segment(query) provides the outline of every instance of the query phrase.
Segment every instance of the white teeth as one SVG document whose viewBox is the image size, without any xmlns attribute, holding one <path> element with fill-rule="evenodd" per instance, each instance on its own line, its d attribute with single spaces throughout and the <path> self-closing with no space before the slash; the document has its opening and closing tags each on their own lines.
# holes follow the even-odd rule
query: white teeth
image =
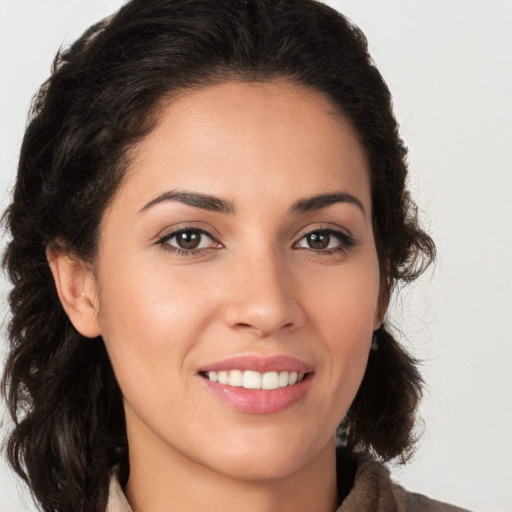
<svg viewBox="0 0 512 512">
<path fill-rule="evenodd" d="M 278 382 L 278 386 L 280 387 L 284 387 L 288 386 L 289 374 L 289 372 L 287 371 L 283 371 L 279 373 Z"/>
<path fill-rule="evenodd" d="M 261 385 L 261 388 L 266 390 L 277 389 L 278 387 L 278 373 L 275 371 L 271 372 L 268 372 L 263 374 Z"/>
<path fill-rule="evenodd" d="M 229 373 L 229 377 L 228 384 L 232 386 L 240 387 L 243 386 L 243 373 L 239 370 L 231 370 Z"/>
<path fill-rule="evenodd" d="M 261 385 L 262 377 L 260 373 L 253 371 L 245 371 L 243 375 L 243 382 L 242 386 L 247 389 L 261 389 Z"/>
<path fill-rule="evenodd" d="M 304 377 L 304 373 L 281 371 L 282 372 L 273 371 L 262 373 L 251 371 L 231 370 L 229 371 L 215 371 L 207 372 L 206 375 L 210 381 L 237 387 L 242 387 L 248 389 L 258 389 L 271 390 L 293 385 L 302 381 Z"/>
</svg>

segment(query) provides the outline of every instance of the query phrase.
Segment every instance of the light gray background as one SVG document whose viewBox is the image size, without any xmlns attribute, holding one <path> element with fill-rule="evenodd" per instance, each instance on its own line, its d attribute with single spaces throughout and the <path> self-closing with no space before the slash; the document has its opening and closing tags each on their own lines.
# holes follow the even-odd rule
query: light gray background
<svg viewBox="0 0 512 512">
<path fill-rule="evenodd" d="M 365 31 L 374 57 L 394 94 L 396 112 L 404 138 L 410 149 L 411 187 L 439 248 L 439 259 L 434 275 L 407 289 L 391 313 L 407 335 L 405 342 L 422 361 L 427 390 L 421 410 L 424 433 L 414 460 L 404 468 L 394 468 L 394 476 L 407 488 L 481 512 L 512 511 L 512 111 L 512 0 L 334 0 L 326 2 L 342 11 Z M 0 0 L 0 206 L 3 211 L 15 172 L 17 157 L 29 102 L 38 85 L 47 77 L 56 48 L 71 41 L 93 22 L 119 8 L 122 0 Z M 0 461 L 0 512 L 36 510 L 26 492 Z M 5 296 L 8 285 L 0 281 L 0 293 Z"/>
</svg>

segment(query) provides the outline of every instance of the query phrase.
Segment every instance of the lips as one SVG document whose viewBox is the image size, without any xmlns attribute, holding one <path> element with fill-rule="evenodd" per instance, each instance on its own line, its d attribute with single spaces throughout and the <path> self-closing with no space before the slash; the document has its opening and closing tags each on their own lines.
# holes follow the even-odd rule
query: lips
<svg viewBox="0 0 512 512">
<path fill-rule="evenodd" d="M 313 371 L 312 366 L 298 359 L 287 356 L 274 356 L 270 357 L 250 356 L 239 356 L 208 364 L 200 368 L 200 372 L 206 373 L 212 371 L 216 371 L 239 370 L 243 371 L 250 370 L 262 373 L 273 371 L 287 371 L 307 374 Z"/>
<path fill-rule="evenodd" d="M 205 366 L 200 369 L 199 373 L 208 390 L 223 401 L 237 410 L 248 413 L 269 414 L 280 412 L 300 402 L 305 396 L 311 384 L 313 373 L 312 366 L 300 360 L 286 356 L 277 356 L 264 358 L 249 356 L 242 356 L 216 362 Z"/>
</svg>

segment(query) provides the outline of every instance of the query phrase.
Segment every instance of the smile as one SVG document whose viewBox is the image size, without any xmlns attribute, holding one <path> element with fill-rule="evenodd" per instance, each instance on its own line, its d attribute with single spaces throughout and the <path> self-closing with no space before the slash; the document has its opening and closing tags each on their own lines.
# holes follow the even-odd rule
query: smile
<svg viewBox="0 0 512 512">
<path fill-rule="evenodd" d="M 298 405 L 305 400 L 314 380 L 315 370 L 311 364 L 295 358 L 282 355 L 267 357 L 244 355 L 221 360 L 200 367 L 198 373 L 202 383 L 211 394 L 230 407 L 240 412 L 252 414 L 274 414 L 279 413 Z"/>
<path fill-rule="evenodd" d="M 210 371 L 204 374 L 211 382 L 223 384 L 235 387 L 241 387 L 247 389 L 253 389 L 272 390 L 291 386 L 301 382 L 306 374 L 293 371 L 270 371 L 263 373 L 250 370 L 245 371 L 237 369 L 232 370 Z"/>
</svg>

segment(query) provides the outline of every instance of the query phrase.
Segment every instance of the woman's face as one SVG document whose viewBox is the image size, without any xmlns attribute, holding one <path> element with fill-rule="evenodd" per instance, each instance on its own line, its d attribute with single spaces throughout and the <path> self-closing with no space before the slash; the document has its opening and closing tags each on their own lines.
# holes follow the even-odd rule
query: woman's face
<svg viewBox="0 0 512 512">
<path fill-rule="evenodd" d="M 273 478 L 288 475 L 309 462 L 333 453 L 335 430 L 351 405 L 364 373 L 373 331 L 380 325 L 382 314 L 379 308 L 379 269 L 372 228 L 368 161 L 355 133 L 323 96 L 293 84 L 228 83 L 181 95 L 163 110 L 159 124 L 139 145 L 124 182 L 103 217 L 95 275 L 100 311 L 97 320 L 124 397 L 131 457 L 141 453 L 150 460 L 191 460 L 218 473 L 250 479 Z"/>
</svg>

